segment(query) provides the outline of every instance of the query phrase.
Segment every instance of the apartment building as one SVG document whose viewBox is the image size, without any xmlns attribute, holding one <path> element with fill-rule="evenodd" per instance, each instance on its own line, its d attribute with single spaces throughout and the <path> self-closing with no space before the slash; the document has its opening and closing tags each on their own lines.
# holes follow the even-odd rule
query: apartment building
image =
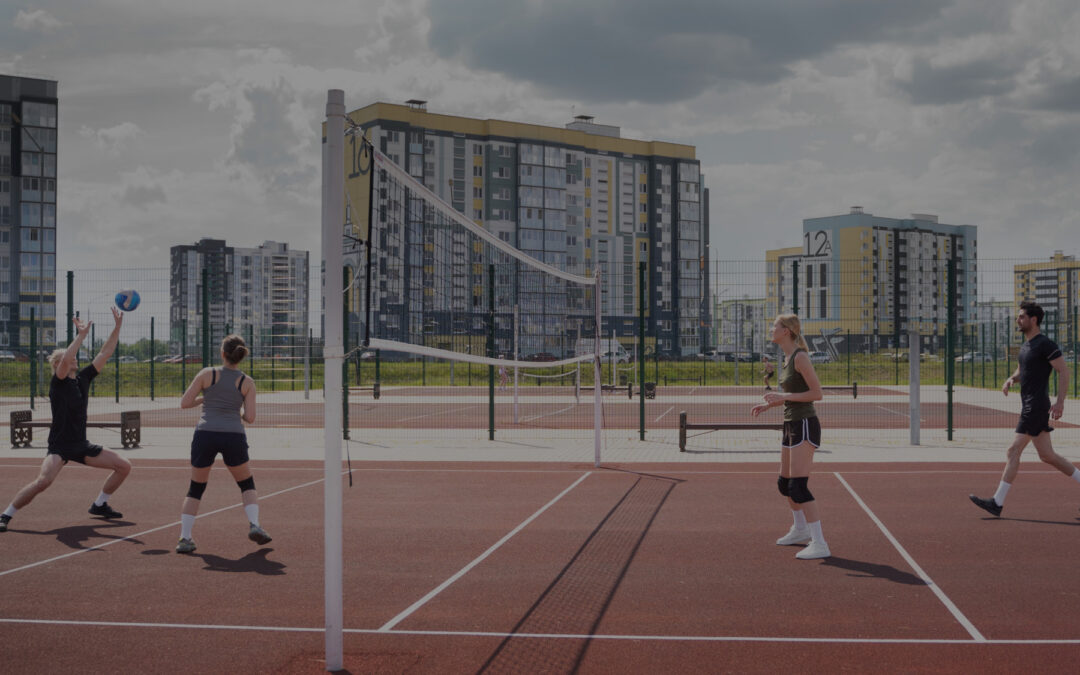
<svg viewBox="0 0 1080 675">
<path fill-rule="evenodd" d="M 31 313 L 36 329 L 35 341 L 38 347 L 55 345 L 57 218 L 57 124 L 58 110 L 57 81 L 0 75 L 0 349 L 29 352 L 31 343 Z"/>
<path fill-rule="evenodd" d="M 184 339 L 189 353 L 201 344 L 204 288 L 212 346 L 228 331 L 238 333 L 253 342 L 253 346 L 265 355 L 272 346 L 275 354 L 287 355 L 308 336 L 309 278 L 309 252 L 290 249 L 287 243 L 267 241 L 255 248 L 234 247 L 219 239 L 205 238 L 193 245 L 174 246 L 170 250 L 170 341 L 173 352 L 179 352 Z"/>
<path fill-rule="evenodd" d="M 375 103 L 348 114 L 378 149 L 459 212 L 531 256 L 556 267 L 578 273 L 600 269 L 606 278 L 601 297 L 602 333 L 633 340 L 638 330 L 638 262 L 646 263 L 648 296 L 644 307 L 649 331 L 655 331 L 661 354 L 686 355 L 699 352 L 712 314 L 707 299 L 708 195 L 693 146 L 621 138 L 619 127 L 599 124 L 591 117 L 579 116 L 562 128 L 488 119 L 480 119 L 428 113 L 425 101 L 413 100 L 406 105 Z M 551 325 L 552 317 L 532 312 L 529 302 L 522 302 L 520 355 L 536 352 L 565 353 L 583 327 L 566 320 L 557 339 L 530 343 L 530 326 Z M 383 291 L 372 293 L 375 320 L 392 321 L 397 311 L 380 311 L 390 301 Z M 499 353 L 509 353 L 513 336 L 501 329 L 497 336 Z M 349 295 L 350 316 L 360 317 L 360 292 Z M 359 255 L 346 254 L 347 275 L 361 266 Z M 479 315 L 462 330 L 473 330 L 484 321 Z M 392 335 L 395 327 L 382 326 L 381 335 Z M 398 302 L 408 303 L 408 293 L 401 293 Z M 479 284 L 466 284 L 466 294 Z"/>
<path fill-rule="evenodd" d="M 767 300 L 770 312 L 796 311 L 801 317 L 808 340 L 837 344 L 838 340 L 852 340 L 851 350 L 868 351 L 907 346 L 907 334 L 913 326 L 922 335 L 922 351 L 936 351 L 943 347 L 948 316 L 947 262 L 955 260 L 956 274 L 955 308 L 959 327 L 976 321 L 978 293 L 977 226 L 942 224 L 934 214 L 912 214 L 911 218 L 899 219 L 874 216 L 855 206 L 847 214 L 803 220 L 802 246 L 767 251 Z"/>
</svg>

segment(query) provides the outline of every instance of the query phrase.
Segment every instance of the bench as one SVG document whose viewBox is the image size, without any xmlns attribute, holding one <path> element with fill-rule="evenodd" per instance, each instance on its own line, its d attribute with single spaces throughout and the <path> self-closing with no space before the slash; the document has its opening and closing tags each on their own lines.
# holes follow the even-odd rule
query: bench
<svg viewBox="0 0 1080 675">
<path fill-rule="evenodd" d="M 632 384 L 617 385 L 611 384 L 601 384 L 601 393 L 610 392 L 617 392 L 624 389 L 628 391 L 628 398 L 632 398 L 633 394 L 633 388 Z M 589 385 L 591 386 L 582 386 L 578 389 L 583 392 L 588 391 L 594 391 L 596 387 Z"/>
<path fill-rule="evenodd" d="M 350 386 L 348 389 L 350 393 L 355 392 L 371 391 L 375 400 L 380 399 L 381 393 L 381 387 L 379 381 L 370 386 Z"/>
<path fill-rule="evenodd" d="M 681 411 L 679 417 L 679 446 L 680 452 L 685 452 L 687 434 L 688 430 L 750 430 L 783 431 L 783 423 L 688 423 L 687 418 L 687 412 Z"/>
<path fill-rule="evenodd" d="M 122 445 L 125 449 L 139 446 L 141 439 L 141 416 L 140 411 L 122 411 L 118 422 L 108 421 L 87 421 L 87 428 L 110 428 L 119 427 Z M 43 420 L 32 420 L 32 410 L 20 410 L 10 412 L 10 426 L 11 444 L 13 448 L 29 447 L 33 439 L 33 427 L 39 427 L 49 428 L 52 422 Z"/>
<path fill-rule="evenodd" d="M 704 378 L 702 376 L 690 377 L 669 377 L 666 375 L 663 377 L 665 386 L 672 384 L 686 382 L 690 382 L 695 384 L 698 386 L 703 386 L 704 382 Z"/>
</svg>

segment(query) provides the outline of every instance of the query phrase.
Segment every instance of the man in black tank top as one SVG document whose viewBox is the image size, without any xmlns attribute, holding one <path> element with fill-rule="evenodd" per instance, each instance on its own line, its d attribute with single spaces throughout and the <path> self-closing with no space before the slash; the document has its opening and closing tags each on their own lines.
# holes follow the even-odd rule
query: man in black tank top
<svg viewBox="0 0 1080 675">
<path fill-rule="evenodd" d="M 972 495 L 968 496 L 973 503 L 995 516 L 1000 516 L 1006 495 L 1017 475 L 1021 454 L 1029 442 L 1034 444 L 1041 460 L 1080 483 L 1080 470 L 1054 451 L 1050 437 L 1050 419 L 1061 419 L 1068 388 L 1068 372 L 1063 355 L 1058 346 L 1041 332 L 1040 325 L 1045 311 L 1034 302 L 1024 302 L 1020 307 L 1016 321 L 1018 331 L 1024 334 L 1026 341 L 1019 353 L 1017 370 L 1004 382 L 1002 389 L 1005 396 L 1016 381 L 1020 382 L 1021 411 L 1014 440 L 1007 453 L 1007 462 L 997 491 L 991 499 L 985 499 Z M 1048 393 L 1049 377 L 1054 370 L 1058 375 L 1058 392 L 1056 401 L 1052 404 Z"/>
<path fill-rule="evenodd" d="M 0 516 L 0 532 L 6 531 L 12 516 L 52 484 L 62 467 L 72 460 L 89 466 L 112 470 L 99 495 L 89 509 L 89 514 L 109 519 L 119 518 L 123 515 L 108 504 L 108 499 L 126 478 L 132 468 L 130 462 L 113 451 L 88 442 L 86 434 L 88 400 L 90 384 L 105 365 L 117 346 L 123 313 L 112 307 L 115 326 L 93 363 L 77 371 L 78 352 L 93 323 L 73 318 L 78 335 L 66 349 L 55 351 L 49 360 L 53 371 L 50 387 L 50 400 L 52 412 L 47 454 L 37 478 L 18 492 L 14 500 Z"/>
</svg>

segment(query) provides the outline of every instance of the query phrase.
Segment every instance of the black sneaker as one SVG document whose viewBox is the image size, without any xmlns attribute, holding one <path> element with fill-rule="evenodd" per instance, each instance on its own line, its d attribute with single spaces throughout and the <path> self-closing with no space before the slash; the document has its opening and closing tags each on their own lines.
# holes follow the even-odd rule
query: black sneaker
<svg viewBox="0 0 1080 675">
<path fill-rule="evenodd" d="M 11 516 L 0 514 L 0 532 L 5 532 L 8 528 L 8 524 L 11 520 Z"/>
<path fill-rule="evenodd" d="M 114 519 L 123 517 L 121 513 L 111 508 L 107 502 L 99 506 L 94 504 L 90 507 L 88 511 L 91 515 L 100 516 L 106 519 Z"/>
<path fill-rule="evenodd" d="M 1003 507 L 997 504 L 994 499 L 983 499 L 973 495 L 969 495 L 970 500 L 977 506 L 983 509 L 996 517 L 1000 517 Z"/>
</svg>

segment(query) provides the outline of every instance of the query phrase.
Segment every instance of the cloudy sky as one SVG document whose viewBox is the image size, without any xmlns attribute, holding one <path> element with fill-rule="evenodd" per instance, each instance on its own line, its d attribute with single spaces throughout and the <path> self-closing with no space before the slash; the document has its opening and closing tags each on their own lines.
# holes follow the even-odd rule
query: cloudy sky
<svg viewBox="0 0 1080 675">
<path fill-rule="evenodd" d="M 168 247 L 212 235 L 246 247 L 274 238 L 317 254 L 320 249 L 319 131 L 328 88 L 343 88 L 350 111 L 376 101 L 428 100 L 432 112 L 563 126 L 575 114 L 592 114 L 599 123 L 621 126 L 623 136 L 696 145 L 711 196 L 712 245 L 726 258 L 761 259 L 765 249 L 800 244 L 802 219 L 846 212 L 854 204 L 880 216 L 906 217 L 913 212 L 938 214 L 942 223 L 978 225 L 980 258 L 1043 257 L 1058 249 L 1077 254 L 1080 241 L 1080 5 L 1074 0 L 446 0 L 323 0 L 313 3 L 273 0 L 29 0 L 0 6 L 0 72 L 57 79 L 60 99 L 60 270 L 114 266 L 168 267 Z"/>
</svg>

